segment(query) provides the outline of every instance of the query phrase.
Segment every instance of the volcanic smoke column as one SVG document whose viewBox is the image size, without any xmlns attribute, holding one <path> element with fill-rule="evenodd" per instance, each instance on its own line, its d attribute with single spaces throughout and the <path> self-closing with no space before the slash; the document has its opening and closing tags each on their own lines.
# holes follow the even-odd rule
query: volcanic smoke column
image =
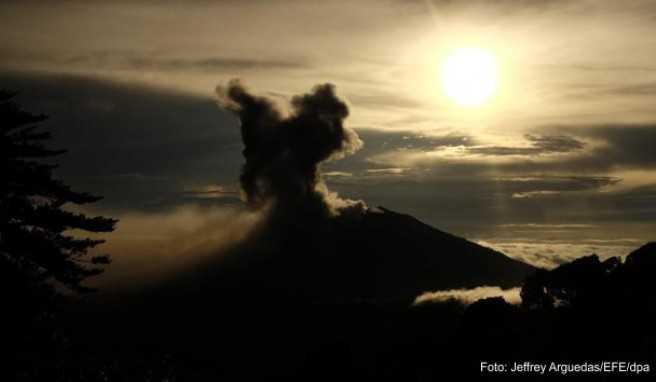
<svg viewBox="0 0 656 382">
<path fill-rule="evenodd" d="M 290 114 L 284 115 L 269 99 L 251 94 L 236 80 L 231 80 L 226 87 L 217 87 L 220 105 L 235 113 L 241 121 L 241 133 L 244 146 L 243 154 L 245 159 L 240 178 L 242 189 L 248 204 L 256 208 L 271 206 L 275 212 L 301 209 L 306 213 L 334 216 L 346 210 L 362 210 L 366 208 L 363 202 L 342 199 L 328 190 L 321 177 L 320 164 L 324 161 L 341 158 L 358 150 L 363 144 L 355 132 L 343 124 L 349 113 L 347 105 L 336 96 L 334 86 L 330 84 L 317 85 L 310 93 L 292 97 Z"/>
</svg>

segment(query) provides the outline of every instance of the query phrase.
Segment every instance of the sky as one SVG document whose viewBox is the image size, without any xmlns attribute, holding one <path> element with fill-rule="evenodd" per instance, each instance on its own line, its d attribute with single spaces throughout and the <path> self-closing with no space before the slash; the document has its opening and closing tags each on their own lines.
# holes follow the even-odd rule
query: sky
<svg viewBox="0 0 656 382">
<path fill-rule="evenodd" d="M 652 238 L 656 213 L 656 159 L 651 146 L 656 140 L 656 5 L 653 1 L 569 0 L 519 1 L 392 0 L 332 1 L 65 1 L 3 1 L 0 5 L 0 86 L 20 92 L 17 100 L 30 110 L 51 115 L 45 125 L 54 132 L 54 145 L 69 149 L 56 173 L 74 186 L 106 196 L 93 210 L 122 219 L 117 232 L 108 237 L 114 248 L 152 248 L 150 241 L 176 238 L 240 207 L 238 176 L 243 159 L 237 119 L 217 105 L 216 88 L 237 77 L 253 92 L 271 98 L 285 111 L 293 95 L 309 92 L 316 84 L 331 83 L 349 106 L 348 126 L 356 131 L 365 146 L 355 154 L 322 165 L 326 183 L 342 195 L 410 214 L 438 228 L 476 240 L 531 263 L 548 267 L 595 251 L 602 256 L 623 255 Z M 455 50 L 472 47 L 489 53 L 496 61 L 496 90 L 481 106 L 464 107 L 450 100 L 441 85 L 440 69 Z M 119 264 L 132 264 L 128 255 L 118 254 Z M 149 264 L 163 251 L 150 249 Z M 229 219 L 215 229 L 228 231 Z"/>
</svg>

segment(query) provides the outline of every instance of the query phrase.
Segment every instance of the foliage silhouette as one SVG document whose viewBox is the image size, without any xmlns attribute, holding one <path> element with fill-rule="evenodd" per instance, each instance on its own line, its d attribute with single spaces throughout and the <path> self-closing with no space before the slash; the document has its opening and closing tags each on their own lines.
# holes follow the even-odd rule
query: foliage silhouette
<svg viewBox="0 0 656 382">
<path fill-rule="evenodd" d="M 47 118 L 42 115 L 35 115 L 25 111 L 12 102 L 13 93 L 1 92 L 0 97 L 0 212 L 0 252 L 8 264 L 12 265 L 22 274 L 36 282 L 52 280 L 78 292 L 87 292 L 91 289 L 81 284 L 85 278 L 102 273 L 101 265 L 110 263 L 109 255 L 88 256 L 88 250 L 104 242 L 100 239 L 80 238 L 67 233 L 73 229 L 96 233 L 113 231 L 116 220 L 103 217 L 88 217 L 83 214 L 66 211 L 63 207 L 68 203 L 79 205 L 96 202 L 102 198 L 86 193 L 76 192 L 60 180 L 53 178 L 52 171 L 57 166 L 46 162 L 48 158 L 63 154 L 64 150 L 52 150 L 45 147 L 43 142 L 50 138 L 50 133 L 39 130 L 38 124 Z"/>
<path fill-rule="evenodd" d="M 56 167 L 51 160 L 64 150 L 51 150 L 43 144 L 51 135 L 41 130 L 39 124 L 47 118 L 42 115 L 35 115 L 21 109 L 13 100 L 14 93 L 0 92 L 0 299 L 3 308 L 2 323 L 7 330 L 3 333 L 3 348 L 10 353 L 2 358 L 10 360 L 9 366 L 0 370 L 0 379 L 6 376 L 8 380 L 58 380 L 57 373 L 53 371 L 60 359 L 67 354 L 69 338 L 61 329 L 60 313 L 67 300 L 65 290 L 80 293 L 94 291 L 83 284 L 85 278 L 102 273 L 102 266 L 110 262 L 109 255 L 91 256 L 88 250 L 102 243 L 100 239 L 78 238 L 71 231 L 111 232 L 117 220 L 100 217 L 90 217 L 64 209 L 67 204 L 80 205 L 99 201 L 99 197 L 74 191 L 63 182 L 54 178 L 52 172 Z"/>
<path fill-rule="evenodd" d="M 618 258 L 612 258 L 602 261 L 595 255 L 580 258 L 549 271 L 541 270 L 529 277 L 523 285 L 521 306 L 512 306 L 501 300 L 481 300 L 468 307 L 460 329 L 460 334 L 457 343 L 461 349 L 467 349 L 462 358 L 466 369 L 474 370 L 480 361 L 498 360 L 507 362 L 529 360 L 548 363 L 552 361 L 570 363 L 598 362 L 618 360 L 651 364 L 648 376 L 653 377 L 656 364 L 656 334 L 653 323 L 656 318 L 656 301 L 653 284 L 656 273 L 656 242 L 651 242 L 630 253 L 623 262 Z M 620 380 L 627 376 L 620 374 L 591 374 L 586 377 L 595 380 L 599 379 Z M 539 375 L 525 375 L 521 377 L 540 379 Z"/>
</svg>

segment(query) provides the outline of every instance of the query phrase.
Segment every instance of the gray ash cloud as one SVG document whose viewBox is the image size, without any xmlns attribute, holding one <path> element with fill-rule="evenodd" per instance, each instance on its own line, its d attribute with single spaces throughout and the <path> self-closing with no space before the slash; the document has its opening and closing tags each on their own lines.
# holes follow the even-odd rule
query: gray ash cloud
<svg viewBox="0 0 656 382">
<path fill-rule="evenodd" d="M 337 97 L 334 86 L 330 84 L 317 85 L 310 93 L 294 96 L 291 100 L 291 110 L 286 116 L 270 99 L 251 94 L 238 80 L 232 80 L 227 86 L 217 88 L 220 104 L 237 115 L 239 119 L 244 149 L 242 153 L 245 159 L 240 178 L 241 186 L 248 204 L 258 209 L 270 204 L 277 210 L 301 209 L 306 212 L 328 216 L 338 214 L 347 209 L 364 209 L 364 203 L 342 199 L 328 190 L 321 176 L 320 167 L 323 162 L 341 158 L 356 151 L 362 146 L 362 142 L 354 131 L 343 124 L 349 113 L 348 105 Z"/>
</svg>

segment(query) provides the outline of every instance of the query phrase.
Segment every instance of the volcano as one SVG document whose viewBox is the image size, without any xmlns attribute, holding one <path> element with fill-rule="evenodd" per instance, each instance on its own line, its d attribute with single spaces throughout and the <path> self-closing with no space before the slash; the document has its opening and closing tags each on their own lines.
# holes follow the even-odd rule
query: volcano
<svg viewBox="0 0 656 382">
<path fill-rule="evenodd" d="M 298 215 L 274 220 L 228 253 L 188 271 L 176 284 L 176 293 L 191 293 L 212 290 L 220 294 L 225 291 L 232 295 L 275 293 L 276 297 L 294 297 L 325 302 L 385 301 L 410 303 L 421 293 L 427 291 L 485 286 L 499 286 L 503 288 L 519 286 L 527 276 L 536 271 L 533 266 L 510 258 L 499 252 L 434 228 L 409 215 L 399 213 L 380 207 L 352 215 L 344 215 L 326 219 Z"/>
</svg>

